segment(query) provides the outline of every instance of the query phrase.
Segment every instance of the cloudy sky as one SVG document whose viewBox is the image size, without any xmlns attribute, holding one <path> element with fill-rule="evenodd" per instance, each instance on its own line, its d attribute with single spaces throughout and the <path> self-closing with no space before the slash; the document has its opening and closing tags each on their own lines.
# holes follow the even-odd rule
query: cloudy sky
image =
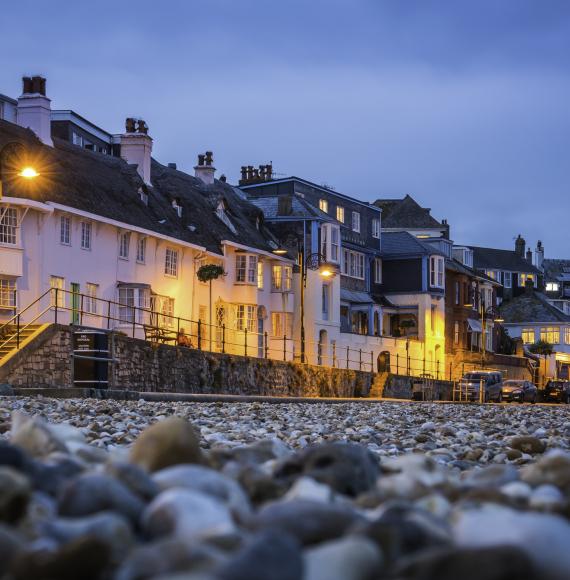
<svg viewBox="0 0 570 580">
<path fill-rule="evenodd" d="M 71 108 L 109 131 L 120 132 L 126 116 L 141 116 L 149 123 L 156 158 L 190 171 L 199 152 L 212 148 L 217 168 L 235 182 L 241 165 L 272 162 L 278 174 L 300 176 L 365 200 L 412 195 L 438 218 L 448 218 L 455 242 L 511 248 L 515 234 L 522 233 L 532 247 L 541 239 L 549 257 L 570 257 L 570 2 L 566 0 L 283 0 L 101 0 L 97 2 L 20 0 L 2 6 L 0 17 L 0 93 L 18 96 L 22 74 L 45 74 L 53 108 Z"/>
</svg>

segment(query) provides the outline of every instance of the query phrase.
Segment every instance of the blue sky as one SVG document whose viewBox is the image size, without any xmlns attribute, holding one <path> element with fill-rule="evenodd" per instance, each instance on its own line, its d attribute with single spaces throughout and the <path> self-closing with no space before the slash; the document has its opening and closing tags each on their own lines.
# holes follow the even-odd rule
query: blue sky
<svg viewBox="0 0 570 580">
<path fill-rule="evenodd" d="M 45 74 L 54 108 L 71 108 L 112 132 L 122 131 L 125 117 L 135 115 L 146 119 L 153 137 L 155 158 L 191 171 L 198 153 L 212 148 L 217 168 L 235 182 L 241 165 L 273 162 L 276 173 L 294 174 L 368 201 L 381 197 L 400 197 L 409 193 L 437 217 L 449 219 L 455 242 L 511 248 L 519 232 L 533 248 L 539 238 L 545 243 L 547 257 L 570 257 L 570 1 L 562 0 L 192 0 L 71 2 L 19 0 L 3 6 L 0 15 L 0 93 L 18 96 L 22 74 Z"/>
</svg>

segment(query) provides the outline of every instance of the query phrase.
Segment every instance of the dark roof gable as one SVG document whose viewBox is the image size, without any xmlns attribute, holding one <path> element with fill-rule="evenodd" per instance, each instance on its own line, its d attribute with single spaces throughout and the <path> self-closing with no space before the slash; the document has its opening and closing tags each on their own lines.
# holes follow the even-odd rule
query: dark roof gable
<svg viewBox="0 0 570 580">
<path fill-rule="evenodd" d="M 402 199 L 378 199 L 373 204 L 382 209 L 382 228 L 443 228 L 446 226 L 431 216 L 429 208 L 422 208 L 411 196 L 407 195 Z"/>
<path fill-rule="evenodd" d="M 430 255 L 439 255 L 444 256 L 444 254 L 430 245 L 423 242 L 408 232 L 387 232 L 382 234 L 381 243 L 381 256 L 384 258 L 391 258 L 408 257 Z"/>
<path fill-rule="evenodd" d="M 500 312 L 506 323 L 555 322 L 570 322 L 570 317 L 549 303 L 543 294 L 536 292 L 526 292 L 510 300 L 503 302 L 500 308 Z"/>
<path fill-rule="evenodd" d="M 525 259 L 518 255 L 515 251 L 499 249 L 470 246 L 473 251 L 474 261 L 474 268 L 484 270 L 501 270 L 514 272 L 531 273 L 541 275 L 540 271 Z"/>
</svg>

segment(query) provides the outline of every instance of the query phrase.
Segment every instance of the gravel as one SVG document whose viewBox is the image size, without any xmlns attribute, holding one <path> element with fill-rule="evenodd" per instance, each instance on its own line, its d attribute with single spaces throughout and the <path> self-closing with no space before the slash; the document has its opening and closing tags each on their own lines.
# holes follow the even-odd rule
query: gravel
<svg viewBox="0 0 570 580">
<path fill-rule="evenodd" d="M 272 578 L 286 580 L 365 580 L 546 579 L 570 578 L 570 406 L 468 405 L 417 403 L 189 403 L 0 397 L 0 578 L 81 578 L 131 580 L 251 580 Z"/>
</svg>

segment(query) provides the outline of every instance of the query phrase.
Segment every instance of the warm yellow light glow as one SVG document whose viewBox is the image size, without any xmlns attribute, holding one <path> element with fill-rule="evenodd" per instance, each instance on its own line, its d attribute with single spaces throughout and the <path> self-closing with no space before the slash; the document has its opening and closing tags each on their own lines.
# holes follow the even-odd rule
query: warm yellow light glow
<svg viewBox="0 0 570 580">
<path fill-rule="evenodd" d="M 330 269 L 326 269 L 326 268 L 320 271 L 321 276 L 325 277 L 326 278 L 333 276 L 334 274 Z"/>
<path fill-rule="evenodd" d="M 502 318 L 496 318 L 495 317 L 494 322 L 499 324 L 504 323 L 504 319 Z"/>
<path fill-rule="evenodd" d="M 273 253 L 278 255 L 282 255 L 287 254 L 287 250 L 285 249 L 278 248 L 278 249 L 273 250 Z"/>
<path fill-rule="evenodd" d="M 29 166 L 24 168 L 23 168 L 21 172 L 18 175 L 21 177 L 28 179 L 33 179 L 39 176 L 40 174 L 33 167 Z"/>
</svg>

